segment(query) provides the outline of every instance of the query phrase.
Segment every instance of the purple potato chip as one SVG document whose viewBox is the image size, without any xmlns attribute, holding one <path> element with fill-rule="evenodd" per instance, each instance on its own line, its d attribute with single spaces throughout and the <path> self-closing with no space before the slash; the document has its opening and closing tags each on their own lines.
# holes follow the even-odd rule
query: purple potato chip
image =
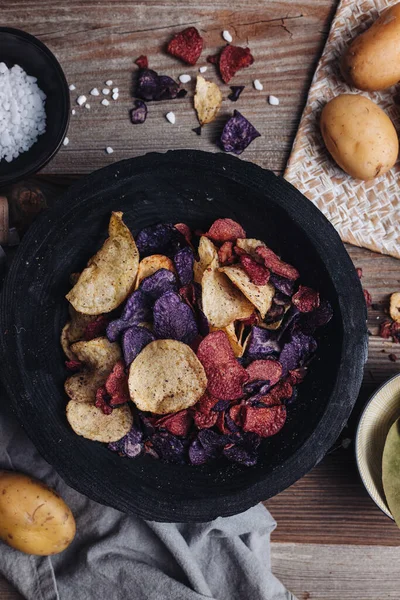
<svg viewBox="0 0 400 600">
<path fill-rule="evenodd" d="M 179 91 L 179 84 L 169 77 L 168 76 L 158 75 L 158 73 L 150 69 L 140 69 L 137 80 L 136 95 L 144 100 L 151 101 L 156 101 L 176 98 Z"/>
<path fill-rule="evenodd" d="M 159 459 L 160 458 L 159 454 L 155 451 L 150 442 L 144 444 L 144 449 L 145 453 L 155 459 Z"/>
<path fill-rule="evenodd" d="M 183 286 L 189 285 L 192 281 L 193 277 L 194 255 L 192 249 L 189 247 L 185 247 L 176 253 L 173 259 L 174 265 L 180 281 L 180 285 Z"/>
<path fill-rule="evenodd" d="M 277 338 L 277 333 L 257 326 L 254 326 L 251 333 L 249 343 L 246 349 L 246 359 L 251 361 L 270 357 L 279 354 L 281 348 Z"/>
<path fill-rule="evenodd" d="M 154 254 L 163 254 L 168 256 L 172 256 L 182 248 L 186 246 L 187 243 L 183 235 L 171 223 L 163 223 L 144 228 L 138 233 L 135 239 L 141 258 Z"/>
<path fill-rule="evenodd" d="M 209 323 L 203 311 L 199 308 L 198 307 L 196 311 L 197 317 L 198 328 L 200 335 L 201 335 L 205 337 L 210 332 Z"/>
<path fill-rule="evenodd" d="M 271 386 L 269 381 L 260 380 L 256 380 L 244 385 L 243 390 L 245 394 L 253 395 L 254 394 L 264 394 L 268 392 Z"/>
<path fill-rule="evenodd" d="M 273 302 L 271 307 L 268 312 L 264 320 L 265 324 L 270 324 L 280 320 L 284 314 L 285 310 L 284 306 L 282 306 Z"/>
<path fill-rule="evenodd" d="M 204 429 L 199 431 L 198 438 L 202 444 L 205 449 L 215 450 L 221 448 L 226 444 L 232 442 L 232 436 L 228 435 L 219 434 L 210 429 Z"/>
<path fill-rule="evenodd" d="M 230 406 L 231 402 L 228 400 L 219 400 L 214 406 L 211 410 L 214 411 L 218 412 L 222 412 L 228 408 Z"/>
<path fill-rule="evenodd" d="M 146 103 L 140 100 L 135 100 L 135 108 L 130 111 L 130 115 L 132 124 L 142 124 L 146 121 L 147 115 L 147 108 Z"/>
<path fill-rule="evenodd" d="M 121 333 L 130 327 L 139 323 L 150 321 L 152 314 L 152 303 L 150 298 L 141 290 L 139 289 L 131 294 L 126 303 L 122 314 L 120 318 L 110 322 L 107 327 L 106 334 L 110 342 L 115 342 Z"/>
<path fill-rule="evenodd" d="M 299 331 L 298 331 L 292 335 L 290 341 L 284 345 L 280 354 L 279 361 L 281 363 L 284 375 L 288 373 L 289 370 L 292 370 L 304 365 L 304 364 L 317 349 L 317 341 L 311 336 L 306 335 Z"/>
<path fill-rule="evenodd" d="M 142 431 L 135 425 L 133 425 L 130 431 L 121 439 L 116 442 L 109 443 L 108 448 L 113 451 L 124 455 L 130 458 L 133 458 L 139 455 L 143 449 L 141 444 L 143 436 Z"/>
<path fill-rule="evenodd" d="M 327 300 L 322 300 L 318 308 L 309 313 L 305 313 L 301 315 L 300 322 L 300 328 L 304 333 L 309 334 L 313 334 L 317 328 L 326 325 L 330 321 L 333 316 L 333 310 L 330 304 Z"/>
<path fill-rule="evenodd" d="M 160 432 L 154 434 L 151 439 L 154 449 L 165 462 L 179 464 L 183 464 L 185 455 L 185 446 L 182 440 L 168 432 Z"/>
<path fill-rule="evenodd" d="M 192 129 L 192 131 L 196 133 L 196 135 L 201 136 L 202 131 L 202 127 L 200 126 L 197 127 Z"/>
<path fill-rule="evenodd" d="M 141 411 L 137 411 L 137 413 L 139 417 L 139 421 L 145 435 L 145 436 L 149 437 L 153 435 L 155 431 L 155 426 L 154 428 L 153 420 Z"/>
<path fill-rule="evenodd" d="M 275 274 L 271 272 L 269 283 L 273 286 L 280 292 L 286 296 L 292 296 L 294 291 L 294 287 L 295 281 L 293 281 Z"/>
<path fill-rule="evenodd" d="M 286 338 L 292 334 L 297 325 L 300 316 L 300 312 L 296 306 L 292 305 L 285 315 L 280 328 L 277 331 L 277 337 L 279 341 Z"/>
<path fill-rule="evenodd" d="M 254 127 L 240 112 L 235 110 L 233 116 L 229 119 L 225 125 L 221 135 L 221 145 L 224 151 L 228 152 L 232 152 L 237 155 L 240 155 L 252 141 L 261 135 Z"/>
<path fill-rule="evenodd" d="M 184 343 L 189 344 L 195 339 L 198 334 L 198 330 L 194 314 L 191 308 L 174 292 L 167 292 L 155 302 L 153 313 L 154 327 L 154 333 L 157 338 L 162 339 L 173 339 Z"/>
<path fill-rule="evenodd" d="M 240 431 L 240 427 L 236 425 L 232 419 L 229 414 L 229 412 L 226 412 L 225 415 L 225 423 L 227 428 L 233 433 L 239 432 Z"/>
<path fill-rule="evenodd" d="M 252 451 L 247 449 L 242 446 L 238 445 L 229 446 L 223 450 L 223 454 L 229 461 L 244 465 L 245 466 L 253 466 L 257 463 L 258 455 L 256 451 Z"/>
<path fill-rule="evenodd" d="M 186 97 L 187 93 L 188 94 L 187 90 L 183 89 L 180 89 L 177 95 L 177 98 L 182 98 Z"/>
<path fill-rule="evenodd" d="M 228 99 L 232 101 L 232 102 L 236 102 L 239 98 L 241 94 L 245 88 L 245 86 L 230 86 L 231 92 L 228 96 Z"/>
<path fill-rule="evenodd" d="M 133 326 L 123 332 L 122 341 L 123 354 L 126 366 L 129 366 L 137 356 L 148 344 L 156 339 L 152 332 L 145 327 Z"/>
<path fill-rule="evenodd" d="M 206 463 L 211 457 L 207 451 L 204 448 L 200 441 L 197 438 L 192 441 L 188 451 L 190 463 L 195 466 L 199 466 Z"/>
<path fill-rule="evenodd" d="M 138 289 L 154 302 L 166 293 L 172 291 L 178 291 L 178 286 L 175 274 L 167 269 L 160 269 L 153 274 L 143 279 Z"/>
</svg>

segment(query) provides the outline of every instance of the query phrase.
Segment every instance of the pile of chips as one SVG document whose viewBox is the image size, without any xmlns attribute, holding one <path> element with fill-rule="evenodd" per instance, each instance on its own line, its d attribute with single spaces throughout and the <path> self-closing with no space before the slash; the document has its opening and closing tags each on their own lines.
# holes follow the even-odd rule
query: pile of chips
<svg viewBox="0 0 400 600">
<path fill-rule="evenodd" d="M 316 291 L 299 283 L 299 272 L 259 240 L 249 238 L 239 223 L 227 218 L 215 221 L 207 232 L 192 232 L 186 224 L 163 223 L 145 228 L 137 234 L 126 260 L 129 265 L 139 256 L 139 261 L 131 276 L 131 291 L 116 307 L 108 296 L 120 298 L 119 281 L 101 279 L 102 273 L 110 279 L 112 255 L 105 256 L 105 244 L 78 278 L 68 297 L 71 302 L 71 318 L 63 330 L 62 345 L 68 357 L 67 368 L 76 372 L 67 379 L 65 388 L 70 399 L 67 417 L 76 432 L 91 439 L 109 442 L 109 449 L 131 458 L 146 454 L 169 463 L 200 465 L 218 459 L 250 466 L 257 464 L 260 441 L 278 433 L 284 425 L 291 405 L 296 401 L 297 387 L 303 380 L 317 349 L 316 331 L 332 318 L 332 308 Z M 108 290 L 106 300 L 99 295 L 93 296 L 93 284 L 87 272 L 94 266 L 102 284 L 116 286 L 115 294 Z M 96 304 L 109 306 L 108 312 L 92 308 Z M 75 308 L 87 306 L 91 309 L 84 314 Z M 119 223 L 118 234 L 128 240 Z M 130 420 L 126 412 L 127 406 L 133 415 Z M 121 278 L 121 286 L 126 286 L 126 278 Z"/>
</svg>

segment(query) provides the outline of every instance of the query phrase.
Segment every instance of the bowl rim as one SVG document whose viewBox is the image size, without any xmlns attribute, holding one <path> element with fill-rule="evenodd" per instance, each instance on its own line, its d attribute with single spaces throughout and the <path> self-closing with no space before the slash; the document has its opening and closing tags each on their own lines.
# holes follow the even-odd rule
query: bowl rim
<svg viewBox="0 0 400 600">
<path fill-rule="evenodd" d="M 40 48 L 53 65 L 59 76 L 63 87 L 64 110 L 64 114 L 61 114 L 63 121 L 59 136 L 54 146 L 48 152 L 43 160 L 33 167 L 28 167 L 17 175 L 11 175 L 3 177 L 0 174 L 0 186 L 4 186 L 12 184 L 38 172 L 45 166 L 46 166 L 59 150 L 62 144 L 68 129 L 70 120 L 70 105 L 69 88 L 65 74 L 58 60 L 48 46 L 35 36 L 23 30 L 11 27 L 4 26 L 0 26 L 0 35 L 7 33 L 14 35 Z"/>
<path fill-rule="evenodd" d="M 36 233 L 45 219 L 47 226 L 71 216 L 87 194 L 91 194 L 103 179 L 114 180 L 116 176 L 126 182 L 131 175 L 157 167 L 205 169 L 248 187 L 255 193 L 265 196 L 265 186 L 268 182 L 268 194 L 275 198 L 274 203 L 285 210 L 289 218 L 295 218 L 298 225 L 307 235 L 313 234 L 313 243 L 332 279 L 332 283 L 337 290 L 341 317 L 348 325 L 341 342 L 341 356 L 331 394 L 331 398 L 316 428 L 296 452 L 275 468 L 266 481 L 264 477 L 242 490 L 222 494 L 207 501 L 198 498 L 180 503 L 180 521 L 204 521 L 217 516 L 228 516 L 246 510 L 251 506 L 286 489 L 318 463 L 337 438 L 348 419 L 359 392 L 368 345 L 365 302 L 355 269 L 337 232 L 320 211 L 292 185 L 281 177 L 250 162 L 222 153 L 214 153 L 195 150 L 175 150 L 164 153 L 154 152 L 115 163 L 92 173 L 72 185 L 59 201 L 33 224 L 19 248 L 4 285 L 0 307 L 0 322 L 5 328 L 10 315 L 4 311 L 16 278 L 20 278 L 17 268 L 29 244 L 30 259 L 38 251 L 43 242 Z M 139 496 L 134 499 L 121 487 L 117 496 L 115 490 L 95 489 L 76 472 L 72 473 L 61 457 L 49 453 L 49 449 L 36 432 L 28 432 L 41 454 L 50 461 L 61 476 L 69 485 L 99 502 L 152 520 L 176 521 L 177 510 L 170 506 L 168 498 L 158 498 L 143 506 Z M 1 375 L 15 412 L 22 422 L 23 418 L 16 388 L 22 384 L 9 377 L 5 363 L 0 365 Z M 0 335 L 0 346 L 4 349 L 13 342 Z M 282 184 L 287 187 L 288 193 L 283 199 Z M 341 261 L 341 269 L 335 268 L 339 257 Z M 299 211 L 300 205 L 306 209 Z"/>
<path fill-rule="evenodd" d="M 360 434 L 362 422 L 371 405 L 375 400 L 377 395 L 387 386 L 392 382 L 398 378 L 400 378 L 400 372 L 390 378 L 382 384 L 379 388 L 374 391 L 365 405 L 359 419 L 356 431 L 354 451 L 359 476 L 363 484 L 365 489 L 370 497 L 374 503 L 385 516 L 394 522 L 394 519 L 388 506 L 387 508 L 387 512 L 378 504 L 372 495 L 368 486 L 361 472 L 360 463 L 358 455 L 358 449 L 360 441 Z M 386 507 L 387 506 L 387 502 L 385 498 Z"/>
</svg>

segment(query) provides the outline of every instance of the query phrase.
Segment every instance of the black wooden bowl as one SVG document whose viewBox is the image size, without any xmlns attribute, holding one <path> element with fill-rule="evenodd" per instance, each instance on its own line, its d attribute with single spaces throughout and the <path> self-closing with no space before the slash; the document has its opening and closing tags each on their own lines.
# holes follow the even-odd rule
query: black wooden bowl
<svg viewBox="0 0 400 600">
<path fill-rule="evenodd" d="M 173 151 L 163 155 L 152 154 L 118 163 L 96 172 L 74 185 L 62 199 L 36 222 L 24 239 L 5 284 L 0 313 L 3 351 L 2 376 L 14 410 L 24 428 L 43 456 L 71 486 L 98 502 L 151 519 L 166 521 L 204 521 L 237 513 L 280 492 L 305 474 L 321 459 L 340 433 L 348 418 L 359 391 L 367 349 L 366 310 L 359 279 L 343 245 L 334 229 L 314 205 L 286 181 L 254 165 L 226 155 L 189 151 Z M 261 239 L 300 270 L 303 282 L 318 289 L 334 306 L 334 318 L 320 336 L 318 354 L 305 381 L 300 387 L 297 403 L 290 408 L 286 425 L 279 434 L 265 441 L 261 459 L 256 467 L 246 468 L 234 464 L 197 467 L 167 465 L 148 457 L 133 459 L 121 458 L 102 445 L 77 436 L 68 425 L 65 416 L 66 396 L 62 389 L 66 374 L 59 336 L 67 317 L 67 304 L 64 297 L 69 288 L 69 274 L 80 270 L 105 239 L 111 210 L 122 210 L 127 224 L 134 234 L 145 226 L 163 221 L 184 222 L 195 228 L 206 229 L 216 217 L 230 217 L 240 222 L 249 236 Z"/>
<path fill-rule="evenodd" d="M 46 117 L 46 130 L 31 147 L 28 151 L 24 152 L 8 164 L 4 159 L 0 161 L 0 186 L 14 182 L 40 170 L 55 155 L 62 143 L 68 128 L 70 112 L 69 89 L 62 68 L 53 54 L 42 42 L 33 36 L 21 30 L 5 27 L 0 27 L 0 62 L 5 62 L 9 69 L 15 64 L 20 65 L 27 74 L 37 78 L 39 86 L 47 96 L 45 105 Z"/>
</svg>

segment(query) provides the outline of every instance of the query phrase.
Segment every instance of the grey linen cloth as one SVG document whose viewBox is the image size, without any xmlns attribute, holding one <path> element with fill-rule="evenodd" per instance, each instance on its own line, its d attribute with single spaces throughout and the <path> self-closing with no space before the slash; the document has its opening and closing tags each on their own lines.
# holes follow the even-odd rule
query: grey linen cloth
<svg viewBox="0 0 400 600">
<path fill-rule="evenodd" d="M 147 521 L 98 504 L 68 487 L 47 462 L 43 460 L 14 418 L 5 411 L 6 399 L 2 393 L 0 413 L 0 468 L 21 471 L 41 479 L 56 490 L 70 506 L 76 519 L 77 533 L 74 542 L 63 553 L 50 557 L 38 557 L 25 555 L 10 548 L 0 542 L 0 573 L 13 584 L 26 599 L 33 600 L 197 600 L 207 598 L 222 600 L 296 600 L 271 573 L 270 560 L 270 535 L 276 524 L 267 510 L 261 505 L 235 516 L 198 524 L 178 523 L 170 524 Z"/>
</svg>

